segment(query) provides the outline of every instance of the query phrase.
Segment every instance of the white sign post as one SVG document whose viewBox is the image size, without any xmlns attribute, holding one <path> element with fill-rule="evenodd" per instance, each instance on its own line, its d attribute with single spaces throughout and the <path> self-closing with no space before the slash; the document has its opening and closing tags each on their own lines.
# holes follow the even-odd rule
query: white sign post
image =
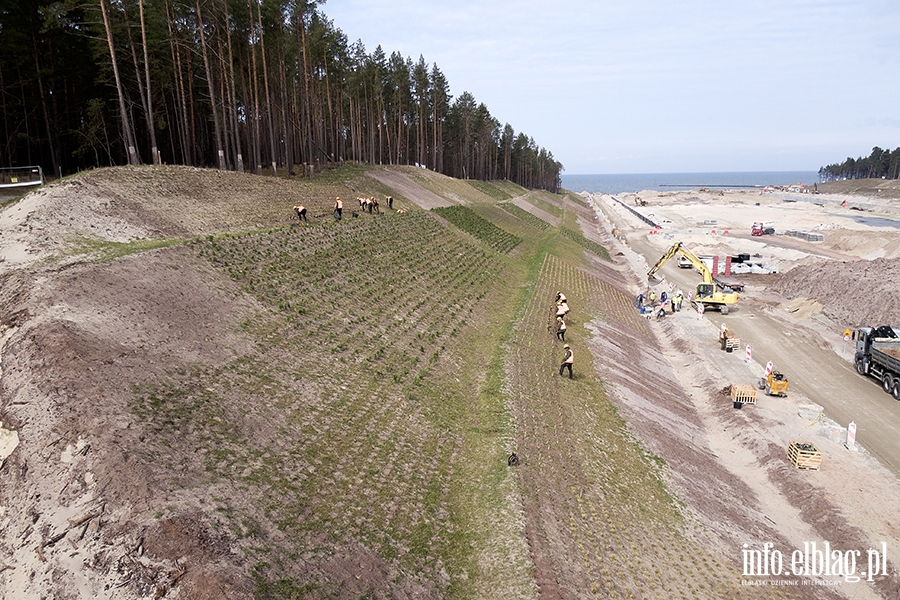
<svg viewBox="0 0 900 600">
<path fill-rule="evenodd" d="M 850 422 L 847 429 L 847 440 L 845 445 L 848 450 L 854 451 L 856 450 L 855 445 L 856 426 L 855 422 Z"/>
</svg>

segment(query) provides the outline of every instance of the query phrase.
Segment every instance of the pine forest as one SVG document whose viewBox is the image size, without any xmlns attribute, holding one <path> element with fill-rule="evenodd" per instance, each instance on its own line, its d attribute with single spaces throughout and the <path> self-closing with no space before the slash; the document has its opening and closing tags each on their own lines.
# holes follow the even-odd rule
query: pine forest
<svg viewBox="0 0 900 600">
<path fill-rule="evenodd" d="M 454 97 L 439 65 L 384 51 L 380 45 L 369 53 L 360 40 L 352 44 L 313 0 L 4 0 L 0 16 L 0 149 L 0 168 L 36 165 L 57 176 L 106 165 L 169 163 L 283 176 L 314 177 L 317 171 L 348 161 L 368 164 L 417 165 L 457 178 L 487 180 L 508 179 L 526 187 L 558 191 L 563 166 L 529 136 L 500 121 L 468 91 Z"/>
</svg>

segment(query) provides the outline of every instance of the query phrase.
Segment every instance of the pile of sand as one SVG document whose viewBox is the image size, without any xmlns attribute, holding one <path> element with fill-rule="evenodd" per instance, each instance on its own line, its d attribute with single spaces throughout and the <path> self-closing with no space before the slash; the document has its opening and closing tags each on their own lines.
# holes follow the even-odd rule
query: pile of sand
<svg viewBox="0 0 900 600">
<path fill-rule="evenodd" d="M 781 294 L 787 300 L 798 298 L 814 299 L 823 305 L 822 313 L 837 323 L 853 328 L 857 326 L 900 325 L 900 290 L 895 286 L 900 279 L 900 258 L 844 261 L 821 260 L 811 265 L 793 269 L 783 275 L 766 290 Z"/>
</svg>

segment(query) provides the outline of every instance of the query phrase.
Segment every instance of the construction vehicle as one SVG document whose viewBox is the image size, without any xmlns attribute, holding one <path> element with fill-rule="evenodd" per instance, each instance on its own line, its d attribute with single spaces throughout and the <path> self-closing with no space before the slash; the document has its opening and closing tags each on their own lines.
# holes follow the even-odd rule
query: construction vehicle
<svg viewBox="0 0 900 600">
<path fill-rule="evenodd" d="M 889 326 L 881 326 L 876 328 L 866 327 L 861 327 L 852 335 L 856 342 L 855 364 L 857 372 L 862 375 L 868 375 L 880 381 L 883 390 L 887 393 L 891 393 L 895 399 L 900 400 L 900 340 L 895 330 Z"/>
<path fill-rule="evenodd" d="M 775 233 L 775 221 L 765 221 L 763 222 L 754 222 L 751 228 L 751 236 L 774 235 Z"/>
<path fill-rule="evenodd" d="M 703 282 L 697 285 L 693 299 L 692 304 L 698 307 L 702 305 L 704 309 L 711 308 L 719 310 L 723 315 L 728 314 L 730 306 L 736 304 L 738 300 L 738 294 L 728 287 L 719 286 L 716 282 L 709 267 L 699 258 L 683 246 L 682 242 L 677 242 L 665 253 L 649 271 L 647 276 L 650 280 L 660 268 L 670 259 L 677 254 L 687 259 L 699 271 L 703 278 Z"/>
<path fill-rule="evenodd" d="M 786 397 L 788 389 L 789 383 L 782 373 L 772 370 L 766 377 L 760 378 L 758 385 L 759 389 L 763 390 L 767 396 L 781 396 Z"/>
</svg>

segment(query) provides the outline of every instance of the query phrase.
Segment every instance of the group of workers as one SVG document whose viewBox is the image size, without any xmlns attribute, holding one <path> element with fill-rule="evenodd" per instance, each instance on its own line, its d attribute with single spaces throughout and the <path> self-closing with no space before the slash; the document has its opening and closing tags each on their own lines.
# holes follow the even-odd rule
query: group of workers
<svg viewBox="0 0 900 600">
<path fill-rule="evenodd" d="M 667 315 L 666 308 L 669 307 L 669 311 L 673 313 L 681 310 L 684 299 L 683 293 L 679 290 L 670 297 L 666 291 L 662 291 L 658 299 L 655 291 L 651 290 L 647 295 L 641 293 L 637 296 L 636 301 L 637 307 L 641 314 L 649 314 L 659 320 Z"/>
<path fill-rule="evenodd" d="M 570 310 L 568 306 L 567 299 L 565 295 L 558 291 L 555 300 L 555 324 L 557 340 L 565 342 L 565 333 L 567 329 L 566 318 Z M 562 376 L 565 370 L 568 370 L 569 379 L 573 378 L 572 366 L 574 361 L 572 349 L 568 343 L 564 343 L 565 355 L 559 367 L 559 375 Z"/>
<path fill-rule="evenodd" d="M 370 214 L 380 214 L 380 205 L 378 200 L 374 196 L 370 197 L 357 197 L 360 212 L 367 212 Z M 299 222 L 308 222 L 307 213 L 307 208 L 302 205 L 298 204 L 293 206 L 293 210 Z M 339 196 L 335 198 L 333 206 L 333 215 L 336 220 L 342 220 L 343 202 Z M 385 197 L 389 210 L 393 210 L 393 197 L 389 195 Z M 354 212 L 352 216 L 358 216 L 358 213 Z M 397 211 L 401 213 L 406 211 Z"/>
<path fill-rule="evenodd" d="M 370 214 L 374 213 L 379 214 L 380 212 L 380 206 L 378 200 L 374 197 L 357 197 L 359 208 L 361 212 L 367 212 Z"/>
</svg>

